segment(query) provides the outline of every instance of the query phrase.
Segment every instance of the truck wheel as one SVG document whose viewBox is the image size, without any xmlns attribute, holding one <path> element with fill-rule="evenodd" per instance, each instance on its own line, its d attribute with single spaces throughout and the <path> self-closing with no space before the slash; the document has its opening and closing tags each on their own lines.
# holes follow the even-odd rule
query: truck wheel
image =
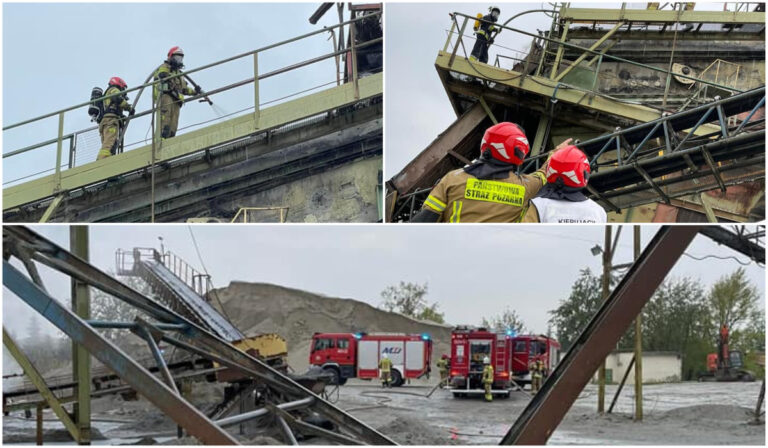
<svg viewBox="0 0 768 448">
<path fill-rule="evenodd" d="M 391 373 L 392 377 L 392 386 L 395 387 L 399 387 L 404 383 L 403 378 L 399 371 L 395 369 L 393 369 Z"/>
<path fill-rule="evenodd" d="M 324 371 L 333 375 L 333 377 L 331 380 L 330 384 L 335 385 L 342 385 L 344 381 L 346 383 L 346 379 L 342 379 L 340 373 L 338 369 L 334 367 L 324 367 L 323 369 Z"/>
</svg>

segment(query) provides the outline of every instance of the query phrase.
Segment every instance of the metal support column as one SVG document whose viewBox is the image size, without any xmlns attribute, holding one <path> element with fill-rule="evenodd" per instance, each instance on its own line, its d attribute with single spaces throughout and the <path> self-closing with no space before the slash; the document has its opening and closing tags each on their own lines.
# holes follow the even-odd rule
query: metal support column
<svg viewBox="0 0 768 448">
<path fill-rule="evenodd" d="M 78 399 L 73 406 L 74 419 L 78 428 L 79 436 L 76 442 L 81 445 L 91 445 L 91 425 L 90 380 L 91 366 L 90 353 L 73 340 L 72 350 L 73 360 L 73 378 L 76 384 L 72 394 Z M 90 320 L 90 297 L 88 285 L 80 280 L 71 278 L 71 309 L 74 314 L 84 320 Z M 73 224 L 70 228 L 70 251 L 75 255 L 85 261 L 89 262 L 89 230 L 87 226 Z"/>
<path fill-rule="evenodd" d="M 608 299 L 610 292 L 611 258 L 612 249 L 611 245 L 612 229 L 611 225 L 606 225 L 605 230 L 603 257 L 602 296 L 604 301 Z M 603 356 L 598 372 L 598 405 L 597 410 L 599 414 L 605 413 L 605 390 L 606 374 L 605 359 Z"/>
<path fill-rule="evenodd" d="M 635 371 L 634 385 L 635 397 L 635 421 L 643 421 L 643 398 L 642 359 L 643 354 L 642 345 L 642 313 L 639 313 L 635 321 L 635 346 L 634 357 L 635 363 L 634 367 Z M 634 225 L 634 257 L 635 263 L 640 258 L 641 252 L 641 237 L 640 232 L 642 228 L 638 225 Z"/>
</svg>

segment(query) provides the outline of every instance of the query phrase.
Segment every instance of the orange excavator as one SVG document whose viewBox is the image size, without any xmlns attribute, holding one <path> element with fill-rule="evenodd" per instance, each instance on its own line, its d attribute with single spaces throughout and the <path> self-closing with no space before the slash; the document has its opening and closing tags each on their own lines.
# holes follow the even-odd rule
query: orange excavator
<svg viewBox="0 0 768 448">
<path fill-rule="evenodd" d="M 729 329 L 727 325 L 723 324 L 720 329 L 718 340 L 718 353 L 707 354 L 707 372 L 700 374 L 698 380 L 703 381 L 732 382 L 740 381 L 745 382 L 751 382 L 755 381 L 755 376 L 752 372 L 742 369 L 743 365 L 743 355 L 741 351 L 733 350 L 729 350 Z"/>
</svg>

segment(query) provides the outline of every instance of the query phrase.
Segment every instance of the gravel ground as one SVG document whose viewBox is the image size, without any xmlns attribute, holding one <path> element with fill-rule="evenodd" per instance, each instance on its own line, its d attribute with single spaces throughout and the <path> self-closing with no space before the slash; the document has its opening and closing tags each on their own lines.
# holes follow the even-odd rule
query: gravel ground
<svg viewBox="0 0 768 448">
<path fill-rule="evenodd" d="M 596 387 L 589 384 L 550 439 L 550 444 L 629 445 L 708 445 L 723 444 L 746 445 L 765 445 L 765 425 L 749 425 L 761 383 L 685 383 L 644 386 L 644 422 L 633 422 L 634 397 L 632 388 L 624 388 L 613 414 L 600 417 L 596 413 Z M 448 390 L 437 390 L 430 399 L 424 397 L 430 390 L 429 385 L 423 383 L 385 391 L 370 383 L 355 381 L 341 388 L 338 405 L 401 444 L 497 444 L 529 401 L 529 395 L 516 392 L 508 399 L 497 399 L 488 404 L 481 399 L 454 399 Z M 608 405 L 615 392 L 616 386 L 607 386 Z"/>
<path fill-rule="evenodd" d="M 765 445 L 765 424 L 749 425 L 761 384 L 757 383 L 685 383 L 644 386 L 644 422 L 634 422 L 632 416 L 634 399 L 632 388 L 625 388 L 613 414 L 602 416 L 596 414 L 596 386 L 588 385 L 550 439 L 550 444 L 603 445 Z M 497 399 L 490 403 L 477 399 L 454 399 L 448 390 L 438 390 L 429 398 L 424 397 L 433 387 L 426 382 L 418 381 L 400 388 L 383 390 L 374 383 L 354 380 L 339 389 L 338 406 L 403 445 L 440 445 L 497 444 L 530 400 L 529 394 L 516 392 L 508 399 Z M 175 444 L 175 425 L 145 401 L 122 402 L 117 397 L 94 400 L 94 426 L 108 439 L 98 444 L 117 444 L 134 443 L 144 437 L 154 438 L 157 442 Z M 34 420 L 27 420 L 13 415 L 3 419 L 3 435 L 5 444 L 22 442 L 15 437 L 24 434 L 34 436 Z M 45 425 L 46 431 L 64 428 L 48 410 Z M 614 394 L 616 386 L 607 386 L 608 403 Z M 209 395 L 200 391 L 197 398 Z"/>
</svg>

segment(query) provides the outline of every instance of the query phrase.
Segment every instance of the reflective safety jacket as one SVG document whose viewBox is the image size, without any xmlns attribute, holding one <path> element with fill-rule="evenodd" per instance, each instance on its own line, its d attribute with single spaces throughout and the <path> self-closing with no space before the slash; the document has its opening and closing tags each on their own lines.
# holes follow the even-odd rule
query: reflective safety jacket
<svg viewBox="0 0 768 448">
<path fill-rule="evenodd" d="M 605 223 L 607 220 L 607 215 L 604 209 L 594 201 L 590 199 L 584 201 L 576 202 L 540 197 L 536 197 L 531 200 L 531 204 L 524 218 L 523 222 L 560 223 Z"/>
<path fill-rule="evenodd" d="M 111 115 L 122 117 L 122 111 L 129 111 L 131 107 L 126 98 L 125 93 L 124 95 L 105 99 L 103 100 L 104 116 Z M 105 96 L 120 93 L 121 89 L 114 86 L 109 86 L 104 94 Z"/>
<path fill-rule="evenodd" d="M 392 367 L 392 362 L 390 359 L 386 358 L 382 358 L 379 363 L 379 367 L 382 372 L 390 372 Z"/>
<path fill-rule="evenodd" d="M 489 383 L 493 383 L 494 379 L 494 371 L 493 367 L 489 364 L 484 366 L 482 377 L 482 382 L 485 384 Z"/>
<path fill-rule="evenodd" d="M 160 92 L 168 94 L 178 102 L 182 102 L 184 98 L 184 95 L 195 95 L 195 90 L 188 86 L 183 76 L 175 77 L 153 86 L 153 92 L 156 102 L 160 93 Z M 168 62 L 164 62 L 155 72 L 154 79 L 156 81 L 167 76 L 173 76 L 182 72 L 178 69 L 173 69 Z"/>
<path fill-rule="evenodd" d="M 448 366 L 448 363 L 446 359 L 441 358 L 437 361 L 436 366 L 437 366 L 439 370 L 444 371 L 442 370 L 447 370 Z"/>
<path fill-rule="evenodd" d="M 531 174 L 519 175 L 510 171 L 507 177 L 502 179 L 484 180 L 478 179 L 461 169 L 447 173 L 433 189 L 424 203 L 423 208 L 441 215 L 439 222 L 520 222 L 525 214 L 531 200 L 546 183 L 546 178 L 542 169 Z"/>
</svg>

